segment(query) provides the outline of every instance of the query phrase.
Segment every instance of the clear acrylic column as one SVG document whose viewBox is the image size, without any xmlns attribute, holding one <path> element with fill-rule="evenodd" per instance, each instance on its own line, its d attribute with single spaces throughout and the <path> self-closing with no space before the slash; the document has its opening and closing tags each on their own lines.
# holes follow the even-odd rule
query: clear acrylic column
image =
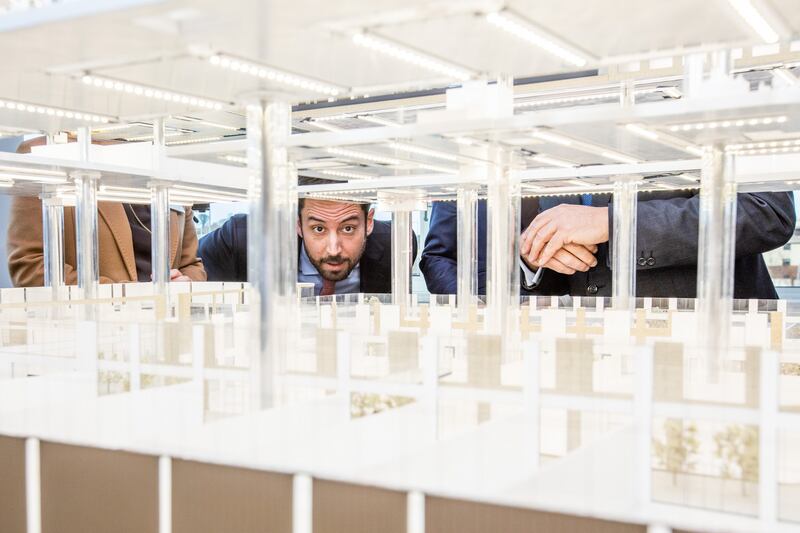
<svg viewBox="0 0 800 533">
<path fill-rule="evenodd" d="M 726 152 L 722 143 L 704 148 L 701 181 L 699 215 L 699 241 L 697 283 L 697 308 L 701 345 L 706 349 L 709 356 L 708 374 L 713 377 L 717 374 L 721 357 L 727 344 L 732 308 L 736 224 L 737 190 L 735 179 L 734 157 L 730 152 Z"/>
<path fill-rule="evenodd" d="M 97 219 L 97 190 L 99 175 L 86 172 L 79 172 L 73 175 L 74 179 L 76 196 L 76 245 L 78 284 L 83 293 L 83 298 L 90 299 L 96 296 L 99 274 Z"/>
<path fill-rule="evenodd" d="M 248 167 L 252 171 L 250 189 L 250 211 L 248 219 L 248 279 L 253 287 L 251 307 L 257 329 L 258 355 L 253 362 L 252 396 L 256 407 L 268 408 L 274 405 L 274 377 L 281 360 L 289 350 L 296 309 L 297 242 L 295 228 L 297 213 L 297 191 L 296 176 L 289 164 L 286 145 L 291 129 L 291 107 L 287 101 L 266 98 L 251 102 L 247 106 Z"/>
<path fill-rule="evenodd" d="M 42 205 L 42 225 L 44 268 L 44 285 L 54 289 L 54 298 L 59 287 L 64 286 L 64 211 L 63 200 L 54 193 L 47 192 L 41 195 Z"/>
<path fill-rule="evenodd" d="M 97 188 L 100 175 L 93 172 L 80 171 L 73 174 L 76 198 L 76 247 L 78 284 L 83 293 L 84 299 L 91 299 L 96 296 L 99 279 L 98 237 L 97 230 Z M 88 162 L 91 143 L 91 134 L 88 127 L 79 127 L 78 132 L 78 144 L 81 162 Z"/>
<path fill-rule="evenodd" d="M 157 294 L 166 294 L 166 285 L 170 279 L 170 201 L 169 184 L 158 180 L 150 182 L 151 200 L 151 257 L 152 281 Z M 163 119 L 155 119 L 153 123 L 153 141 L 154 169 L 160 169 L 162 159 L 165 155 L 165 128 Z M 146 282 L 150 280 L 138 280 Z"/>
<path fill-rule="evenodd" d="M 612 207 L 612 285 L 613 305 L 615 309 L 633 309 L 635 300 L 636 253 L 637 204 L 637 195 L 640 176 L 617 176 L 613 178 L 614 185 Z"/>
<path fill-rule="evenodd" d="M 477 241 L 477 214 L 478 190 L 474 187 L 460 187 L 457 192 L 457 284 L 458 306 L 461 311 L 462 318 L 466 317 L 469 306 L 474 303 L 474 299 L 478 292 L 477 257 L 478 250 Z"/>
<path fill-rule="evenodd" d="M 152 281 L 157 294 L 165 294 L 166 286 L 170 279 L 170 199 L 169 186 L 162 182 L 150 182 L 151 198 L 151 249 Z"/>
<path fill-rule="evenodd" d="M 510 318 L 516 316 L 514 312 L 519 306 L 519 254 L 520 194 L 518 178 L 513 177 L 510 168 L 509 155 L 496 145 L 490 148 L 491 163 L 487 168 L 487 276 L 486 289 L 487 306 L 486 313 L 486 331 L 502 335 L 510 331 Z"/>
<path fill-rule="evenodd" d="M 411 211 L 401 206 L 392 211 L 392 295 L 393 303 L 404 309 L 408 307 L 411 289 L 411 280 L 410 276 L 413 257 L 411 222 Z"/>
</svg>

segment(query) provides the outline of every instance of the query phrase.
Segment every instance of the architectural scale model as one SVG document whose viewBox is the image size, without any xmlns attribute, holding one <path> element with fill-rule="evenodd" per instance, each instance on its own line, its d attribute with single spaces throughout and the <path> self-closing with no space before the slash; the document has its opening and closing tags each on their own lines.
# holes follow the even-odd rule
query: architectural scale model
<svg viewBox="0 0 800 533">
<path fill-rule="evenodd" d="M 0 192 L 42 198 L 46 287 L 0 289 L 0 531 L 5 533 L 282 531 L 296 533 L 354 532 L 605 531 L 779 532 L 800 530 L 800 311 L 791 301 L 733 300 L 736 193 L 800 189 L 800 11 L 792 0 L 639 1 L 361 0 L 338 2 L 259 0 L 0 0 L 0 48 L 6 52 L 0 86 L 0 136 L 46 134 L 48 142 L 28 154 L 0 153 Z M 518 263 L 522 198 L 586 194 L 613 194 L 613 295 L 521 296 Z M 318 296 L 297 281 L 297 197 L 369 201 L 392 218 L 392 293 Z M 698 298 L 636 298 L 637 192 L 700 189 Z M 248 283 L 169 283 L 169 205 L 249 201 Z M 98 272 L 97 201 L 151 204 L 153 283 L 100 284 Z M 455 202 L 458 213 L 458 294 L 419 298 L 404 272 L 412 257 L 411 217 L 435 202 Z M 64 205 L 76 207 L 78 285 L 64 284 Z M 477 202 L 487 205 L 486 294 L 478 294 Z M 332 184 L 297 187 L 297 174 L 334 180 Z"/>
</svg>

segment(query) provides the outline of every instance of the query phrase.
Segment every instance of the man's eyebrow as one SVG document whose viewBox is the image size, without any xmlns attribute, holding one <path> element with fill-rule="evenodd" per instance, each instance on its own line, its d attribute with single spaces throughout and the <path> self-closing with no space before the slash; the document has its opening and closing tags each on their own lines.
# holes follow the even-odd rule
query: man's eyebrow
<svg viewBox="0 0 800 533">
<path fill-rule="evenodd" d="M 319 218 L 312 215 L 310 215 L 307 217 L 307 221 L 312 221 L 324 223 L 328 221 Z"/>
</svg>

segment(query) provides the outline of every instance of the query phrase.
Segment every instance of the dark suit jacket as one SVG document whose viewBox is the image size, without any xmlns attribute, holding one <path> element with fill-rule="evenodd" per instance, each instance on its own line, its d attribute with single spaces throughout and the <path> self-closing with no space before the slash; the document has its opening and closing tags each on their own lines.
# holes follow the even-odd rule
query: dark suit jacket
<svg viewBox="0 0 800 533">
<path fill-rule="evenodd" d="M 640 192 L 637 216 L 637 242 L 636 255 L 639 262 L 636 275 L 637 296 L 695 298 L 696 289 L 699 219 L 699 194 L 695 191 Z M 750 193 L 738 195 L 734 292 L 736 298 L 775 299 L 777 295 L 761 254 L 785 244 L 793 235 L 796 215 L 791 193 Z M 433 293 L 456 293 L 456 208 L 453 202 L 436 202 L 432 212 L 430 229 L 420 263 L 429 290 Z M 600 244 L 597 256 L 598 265 L 587 272 L 566 276 L 547 270 L 535 294 L 570 294 L 576 296 L 611 296 L 610 244 Z M 523 201 L 521 227 L 527 227 L 538 212 L 561 203 L 581 203 L 577 196 L 556 198 L 541 198 L 541 205 L 534 208 L 529 201 Z M 479 206 L 478 221 L 479 245 L 479 291 L 485 291 L 485 249 L 486 215 L 485 206 Z M 595 206 L 609 206 L 609 228 L 613 228 L 611 195 L 594 195 L 591 202 Z"/>
<path fill-rule="evenodd" d="M 247 216 L 242 213 L 232 216 L 220 227 L 203 237 L 199 242 L 198 253 L 204 262 L 209 281 L 247 281 Z M 364 252 L 359 263 L 360 267 L 360 292 L 365 293 L 391 293 L 391 223 L 377 220 L 374 223 L 373 232 L 368 236 Z M 416 258 L 418 246 L 415 234 L 412 240 L 414 258 Z"/>
</svg>

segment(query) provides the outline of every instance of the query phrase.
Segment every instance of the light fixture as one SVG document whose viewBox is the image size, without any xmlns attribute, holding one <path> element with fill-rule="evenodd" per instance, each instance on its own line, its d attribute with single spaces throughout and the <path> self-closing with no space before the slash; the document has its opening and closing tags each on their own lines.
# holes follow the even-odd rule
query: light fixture
<svg viewBox="0 0 800 533">
<path fill-rule="evenodd" d="M 431 55 L 374 35 L 370 33 L 360 32 L 352 34 L 352 42 L 356 45 L 379 52 L 394 58 L 439 74 L 462 81 L 466 81 L 475 76 L 475 73 L 464 68 Z"/>
<path fill-rule="evenodd" d="M 9 188 L 14 186 L 14 181 L 10 179 L 2 179 L 4 180 L 0 180 L 0 188 Z"/>
<path fill-rule="evenodd" d="M 203 108 L 213 110 L 219 110 L 231 105 L 230 103 L 183 93 L 110 78 L 88 74 L 81 77 L 84 84 L 103 89 L 116 91 L 122 93 L 168 102 L 173 102 L 193 107 Z"/>
<path fill-rule="evenodd" d="M 215 122 L 210 121 L 187 116 L 174 116 L 173 118 L 176 120 L 180 120 L 197 124 L 201 124 L 215 128 L 230 131 L 237 132 L 243 129 L 237 126 L 232 126 Z"/>
<path fill-rule="evenodd" d="M 0 171 L 0 179 L 16 181 L 32 181 L 42 183 L 67 183 L 67 174 L 53 175 L 43 173 L 33 172 L 28 173 L 19 168 L 14 171 Z"/>
<path fill-rule="evenodd" d="M 328 148 L 326 151 L 330 154 L 351 159 L 355 159 L 385 165 L 395 166 L 408 165 L 412 165 L 416 167 L 429 170 L 440 173 L 455 174 L 459 173 L 457 169 L 426 163 L 415 161 L 406 161 L 368 152 L 363 152 L 354 150 L 338 148 Z"/>
<path fill-rule="evenodd" d="M 338 148 L 329 148 L 325 151 L 332 155 L 339 156 L 352 159 L 356 159 L 386 165 L 400 165 L 404 163 L 401 160 L 367 152 Z"/>
<path fill-rule="evenodd" d="M 128 142 L 154 141 L 154 136 L 151 134 L 147 135 L 129 137 L 125 137 L 124 140 Z M 166 132 L 164 134 L 164 138 L 171 138 L 181 136 L 186 134 L 184 132 L 176 131 Z"/>
<path fill-rule="evenodd" d="M 800 84 L 800 80 L 788 69 L 784 67 L 780 67 L 771 70 L 774 77 L 779 78 L 783 81 L 790 86 L 796 86 Z"/>
<path fill-rule="evenodd" d="M 27 103 L 3 98 L 0 102 L 0 109 L 5 109 L 21 111 L 60 118 L 72 119 L 80 121 L 99 123 L 107 123 L 116 119 L 115 117 L 66 109 Z"/>
<path fill-rule="evenodd" d="M 220 159 L 230 162 L 246 165 L 248 162 L 246 157 L 227 154 L 225 155 L 219 156 L 219 160 Z"/>
<path fill-rule="evenodd" d="M 171 141 L 164 143 L 168 146 L 171 146 L 193 144 L 197 144 L 202 143 L 219 141 L 225 138 L 222 136 L 214 136 L 212 137 L 206 137 L 186 139 Z"/>
<path fill-rule="evenodd" d="M 327 123 L 326 121 L 308 120 L 306 122 L 320 129 L 327 131 L 332 131 L 337 132 L 342 130 L 343 128 L 338 127 Z"/>
<path fill-rule="evenodd" d="M 747 23 L 764 42 L 769 44 L 776 43 L 780 37 L 776 30 L 770 25 L 759 10 L 753 4 L 750 0 L 728 0 L 729 3 L 743 20 Z"/>
<path fill-rule="evenodd" d="M 334 170 L 321 170 L 320 173 L 328 176 L 341 178 L 358 179 L 371 179 L 375 177 L 371 175 L 348 171 Z"/>
<path fill-rule="evenodd" d="M 751 142 L 753 143 L 735 144 L 726 146 L 726 151 L 732 151 L 756 149 L 775 148 L 782 148 L 796 146 L 800 146 L 800 139 L 792 139 L 794 140 L 773 141 Z"/>
<path fill-rule="evenodd" d="M 659 139 L 659 135 L 655 132 L 645 128 L 639 125 L 630 123 L 632 124 L 626 124 L 625 128 L 636 135 L 655 141 Z"/>
<path fill-rule="evenodd" d="M 685 152 L 698 156 L 703 156 L 703 150 L 698 146 L 689 144 L 683 139 L 663 133 L 654 131 L 640 124 L 629 123 L 625 125 L 625 129 L 636 135 Z"/>
<path fill-rule="evenodd" d="M 347 91 L 344 87 L 306 77 L 273 67 L 221 53 L 210 55 L 209 60 L 210 64 L 222 68 L 279 84 L 293 87 L 308 91 L 335 97 Z"/>
<path fill-rule="evenodd" d="M 356 118 L 368 122 L 384 126 L 396 127 L 403 125 L 397 122 L 380 117 L 373 115 L 357 115 Z"/>
<path fill-rule="evenodd" d="M 621 94 L 619 89 L 587 94 L 578 94 L 570 96 L 555 96 L 513 103 L 515 108 L 534 107 L 591 101 L 619 99 Z M 681 98 L 680 92 L 677 88 L 671 87 L 647 87 L 635 90 L 635 95 L 639 96 L 656 93 L 662 93 L 672 98 Z M 537 95 L 529 93 L 516 95 L 514 99 L 529 98 Z M 557 94 L 550 91 L 549 95 Z"/>
<path fill-rule="evenodd" d="M 639 161 L 632 157 L 598 145 L 575 139 L 553 131 L 535 130 L 532 135 L 544 141 L 564 146 L 568 146 L 572 149 L 601 156 L 605 158 L 624 163 L 638 163 Z"/>
<path fill-rule="evenodd" d="M 543 50 L 557 57 L 568 64 L 578 67 L 583 67 L 589 62 L 586 54 L 581 52 L 561 39 L 506 9 L 501 11 L 488 13 L 485 18 L 486 21 L 518 38 Z"/>
<path fill-rule="evenodd" d="M 607 150 L 600 153 L 601 156 L 618 162 L 632 164 L 639 163 L 638 159 L 616 152 Z"/>
<path fill-rule="evenodd" d="M 459 159 L 457 155 L 441 151 L 406 143 L 398 142 L 391 142 L 386 144 L 391 148 L 398 151 L 413 154 L 420 155 L 453 162 L 457 162 Z"/>
<path fill-rule="evenodd" d="M 668 130 L 673 132 L 684 131 L 697 131 L 707 129 L 721 129 L 734 127 L 755 126 L 777 124 L 781 124 L 788 121 L 788 117 L 784 116 L 771 116 L 769 117 L 757 117 L 700 122 L 692 123 L 676 124 L 669 126 Z"/>
<path fill-rule="evenodd" d="M 800 146 L 784 146 L 786 147 L 772 148 L 748 149 L 741 150 L 737 150 L 733 152 L 737 155 L 771 155 L 787 153 L 795 153 L 800 152 Z"/>
<path fill-rule="evenodd" d="M 573 168 L 577 166 L 576 164 L 555 158 L 540 154 L 530 156 L 530 159 L 539 162 L 549 165 L 564 168 Z"/>
<path fill-rule="evenodd" d="M 556 144 L 564 146 L 571 146 L 574 142 L 570 139 L 560 135 L 543 130 L 535 130 L 532 134 L 535 138 Z"/>
</svg>

